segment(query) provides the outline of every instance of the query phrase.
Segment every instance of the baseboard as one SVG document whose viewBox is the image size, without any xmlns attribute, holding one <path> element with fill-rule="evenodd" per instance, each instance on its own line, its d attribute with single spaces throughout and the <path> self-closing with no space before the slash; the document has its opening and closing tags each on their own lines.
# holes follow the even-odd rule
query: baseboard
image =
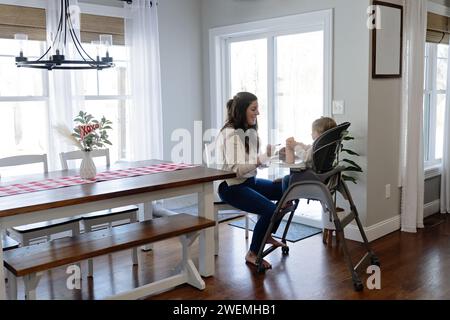
<svg viewBox="0 0 450 320">
<path fill-rule="evenodd" d="M 391 218 L 380 222 L 371 226 L 363 228 L 368 239 L 369 243 L 370 242 L 377 239 L 382 237 L 390 233 L 400 229 L 400 215 Z M 344 230 L 344 234 L 346 239 L 363 242 L 361 235 L 357 226 L 353 224 L 349 224 Z M 322 224 L 321 220 L 310 219 L 297 215 L 293 217 L 293 222 L 301 223 L 312 226 L 318 228 L 322 228 Z"/>
<path fill-rule="evenodd" d="M 364 227 L 364 231 L 369 242 L 375 240 L 400 229 L 400 215 L 390 218 L 368 227 Z M 345 238 L 351 240 L 357 241 L 359 242 L 363 242 L 361 235 L 357 226 L 353 224 L 349 224 L 344 230 Z"/>
<path fill-rule="evenodd" d="M 424 218 L 425 218 L 436 213 L 439 213 L 440 211 L 440 199 L 437 199 L 424 205 Z"/>
</svg>

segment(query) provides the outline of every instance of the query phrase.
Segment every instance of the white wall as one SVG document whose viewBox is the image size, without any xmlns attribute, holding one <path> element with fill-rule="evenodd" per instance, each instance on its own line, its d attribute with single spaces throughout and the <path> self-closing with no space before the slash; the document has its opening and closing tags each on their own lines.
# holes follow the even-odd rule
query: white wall
<svg viewBox="0 0 450 320">
<path fill-rule="evenodd" d="M 171 148 L 177 143 L 171 142 L 171 135 L 174 129 L 184 128 L 193 133 L 194 121 L 202 119 L 202 96 L 203 92 L 202 73 L 203 68 L 202 59 L 200 0 L 160 0 L 158 8 L 159 21 L 162 89 L 163 124 L 164 132 L 164 155 L 166 159 L 170 159 Z"/>
<path fill-rule="evenodd" d="M 368 134 L 367 130 L 368 116 L 368 89 L 369 67 L 369 31 L 366 25 L 367 16 L 366 11 L 370 0 L 285 0 L 281 2 L 277 0 L 244 1 L 228 0 L 202 0 L 203 44 L 203 58 L 205 67 L 203 71 L 204 81 L 204 120 L 209 124 L 210 115 L 209 68 L 209 44 L 208 33 L 210 28 L 302 13 L 326 9 L 334 7 L 334 18 L 333 99 L 345 101 L 345 115 L 336 117 L 338 122 L 348 121 L 352 122 L 351 132 L 357 139 L 351 147 L 362 155 L 358 160 L 366 172 Z M 366 174 L 360 175 L 358 185 L 350 185 L 351 191 L 356 201 L 364 225 L 366 218 L 366 207 L 367 181 Z"/>
</svg>

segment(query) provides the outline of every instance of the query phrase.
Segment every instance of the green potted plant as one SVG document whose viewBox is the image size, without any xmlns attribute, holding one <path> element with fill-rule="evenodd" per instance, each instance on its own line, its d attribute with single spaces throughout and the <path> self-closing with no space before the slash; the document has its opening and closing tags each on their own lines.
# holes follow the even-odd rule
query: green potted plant
<svg viewBox="0 0 450 320">
<path fill-rule="evenodd" d="M 59 133 L 71 144 L 75 146 L 83 152 L 83 159 L 80 168 L 80 177 L 83 179 L 93 179 L 96 175 L 96 169 L 94 161 L 92 159 L 91 150 L 103 148 L 107 145 L 112 145 L 108 138 L 109 138 L 107 130 L 112 130 L 111 126 L 112 122 L 108 120 L 103 116 L 100 120 L 96 120 L 92 115 L 86 112 L 80 111 L 74 120 L 75 126 L 71 132 L 65 125 L 58 125 L 56 128 Z"/>
</svg>

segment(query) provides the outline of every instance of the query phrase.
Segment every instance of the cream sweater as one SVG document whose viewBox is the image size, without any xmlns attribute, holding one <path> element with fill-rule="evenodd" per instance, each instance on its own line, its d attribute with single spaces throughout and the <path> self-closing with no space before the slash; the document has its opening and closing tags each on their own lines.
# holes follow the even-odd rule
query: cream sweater
<svg viewBox="0 0 450 320">
<path fill-rule="evenodd" d="M 266 164 L 269 160 L 267 153 L 261 154 L 258 155 L 256 148 L 250 148 L 248 154 L 245 149 L 245 146 L 241 130 L 236 130 L 232 128 L 226 128 L 222 130 L 217 138 L 216 145 L 217 149 L 216 156 L 216 160 L 217 168 L 228 171 L 232 171 L 236 173 L 237 177 L 232 179 L 225 180 L 229 186 L 243 183 L 248 178 L 256 176 L 258 165 L 258 157 L 261 164 Z"/>
</svg>

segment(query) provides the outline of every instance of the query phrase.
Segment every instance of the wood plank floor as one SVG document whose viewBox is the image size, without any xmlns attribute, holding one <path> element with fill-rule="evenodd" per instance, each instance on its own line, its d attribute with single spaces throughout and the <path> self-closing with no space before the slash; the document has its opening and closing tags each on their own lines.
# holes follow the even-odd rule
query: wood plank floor
<svg viewBox="0 0 450 320">
<path fill-rule="evenodd" d="M 220 238 L 221 242 L 220 255 L 216 260 L 216 276 L 206 279 L 206 289 L 202 292 L 186 284 L 147 299 L 225 299 L 252 300 L 275 299 L 279 300 L 294 299 L 450 299 L 450 219 L 436 214 L 425 221 L 426 227 L 415 234 L 395 232 L 373 242 L 372 247 L 381 260 L 381 290 L 369 290 L 365 288 L 363 292 L 355 292 L 340 248 L 336 246 L 330 247 L 323 246 L 321 234 L 290 244 L 290 256 L 282 256 L 281 250 L 277 250 L 267 257 L 274 267 L 265 274 L 257 274 L 254 269 L 244 263 L 244 256 L 250 241 L 244 239 L 244 230 L 229 226 L 226 222 L 220 225 Z M 153 252 L 140 252 L 138 267 L 132 267 L 131 250 L 95 259 L 94 264 L 94 280 L 86 280 L 87 262 L 82 263 L 83 278 L 81 290 L 67 290 L 65 268 L 58 268 L 45 273 L 37 290 L 37 299 L 73 299 L 77 300 L 100 299 L 170 275 L 181 258 L 181 247 L 176 239 L 156 244 Z M 359 259 L 363 251 L 359 243 L 349 241 L 352 256 Z M 19 279 L 19 299 L 23 299 L 23 284 Z M 194 244 L 193 257 L 199 255 Z M 363 283 L 367 280 L 368 274 L 362 274 Z"/>
</svg>

